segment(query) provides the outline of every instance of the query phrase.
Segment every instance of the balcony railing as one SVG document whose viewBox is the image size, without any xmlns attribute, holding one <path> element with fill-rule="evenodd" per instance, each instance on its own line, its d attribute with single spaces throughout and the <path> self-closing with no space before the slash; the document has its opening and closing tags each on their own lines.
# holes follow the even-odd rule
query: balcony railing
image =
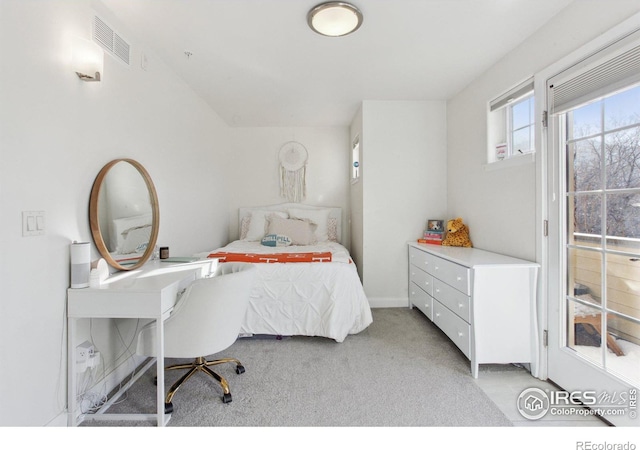
<svg viewBox="0 0 640 450">
<path fill-rule="evenodd" d="M 571 292 L 577 298 L 577 302 L 607 314 L 607 324 L 611 333 L 618 337 L 640 345 L 640 239 L 605 235 L 603 247 L 603 236 L 584 233 L 573 233 L 574 241 L 569 245 L 568 256 L 568 266 L 570 286 L 582 286 L 588 294 L 580 297 Z M 602 296 L 606 294 L 606 302 L 603 308 Z M 603 267 L 607 268 L 603 277 Z"/>
</svg>

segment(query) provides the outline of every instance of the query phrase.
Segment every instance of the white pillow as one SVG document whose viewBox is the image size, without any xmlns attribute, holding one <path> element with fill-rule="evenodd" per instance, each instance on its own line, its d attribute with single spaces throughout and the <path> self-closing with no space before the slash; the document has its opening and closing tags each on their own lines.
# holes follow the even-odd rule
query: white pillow
<svg viewBox="0 0 640 450">
<path fill-rule="evenodd" d="M 288 218 L 287 212 L 262 210 L 256 210 L 251 213 L 251 217 L 247 234 L 244 240 L 249 241 L 260 241 L 265 236 L 267 224 L 266 221 L 266 217 L 272 214 L 282 218 Z"/>
<path fill-rule="evenodd" d="M 126 254 L 144 252 L 150 239 L 151 231 L 151 224 L 139 227 L 135 227 L 127 230 L 122 233 L 124 240 L 122 247 L 119 253 Z"/>
<path fill-rule="evenodd" d="M 134 228 L 152 224 L 152 213 L 129 217 L 125 217 L 113 220 L 110 229 L 110 251 L 115 251 L 118 253 L 122 253 L 122 246 L 123 246 L 127 231 Z"/>
<path fill-rule="evenodd" d="M 315 233 L 316 225 L 308 220 L 292 219 L 285 219 L 273 215 L 268 218 L 268 234 L 281 235 L 289 237 L 292 245 L 311 245 L 317 243 Z"/>
<path fill-rule="evenodd" d="M 328 221 L 331 210 L 329 209 L 316 209 L 312 210 L 302 209 L 289 209 L 288 211 L 290 218 L 301 219 L 306 219 L 317 225 L 315 233 L 317 242 L 325 242 L 329 240 L 328 229 Z"/>
</svg>

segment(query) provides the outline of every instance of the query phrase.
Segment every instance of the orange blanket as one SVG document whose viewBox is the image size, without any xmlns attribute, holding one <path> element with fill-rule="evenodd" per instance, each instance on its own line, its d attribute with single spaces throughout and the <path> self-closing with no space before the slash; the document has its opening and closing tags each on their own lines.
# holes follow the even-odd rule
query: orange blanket
<svg viewBox="0 0 640 450">
<path fill-rule="evenodd" d="M 208 254 L 208 258 L 218 258 L 220 263 L 227 262 L 269 263 L 282 263 L 313 262 L 332 262 L 332 256 L 331 252 L 314 252 L 292 253 L 261 254 L 257 253 L 237 253 L 220 252 Z"/>
</svg>

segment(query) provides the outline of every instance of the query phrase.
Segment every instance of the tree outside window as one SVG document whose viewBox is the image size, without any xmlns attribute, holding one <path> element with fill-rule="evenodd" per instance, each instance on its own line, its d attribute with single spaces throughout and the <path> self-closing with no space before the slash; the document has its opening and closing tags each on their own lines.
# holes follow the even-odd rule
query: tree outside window
<svg viewBox="0 0 640 450">
<path fill-rule="evenodd" d="M 574 193 L 574 232 L 600 236 L 603 232 L 602 227 L 606 227 L 605 233 L 608 238 L 625 238 L 640 239 L 640 85 L 633 88 L 589 104 L 567 113 L 568 133 L 567 150 L 569 174 L 570 172 L 568 191 Z"/>
</svg>

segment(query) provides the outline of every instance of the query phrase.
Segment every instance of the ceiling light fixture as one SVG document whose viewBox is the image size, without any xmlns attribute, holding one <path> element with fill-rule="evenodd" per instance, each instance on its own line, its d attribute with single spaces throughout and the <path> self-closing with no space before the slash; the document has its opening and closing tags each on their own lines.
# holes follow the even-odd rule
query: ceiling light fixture
<svg viewBox="0 0 640 450">
<path fill-rule="evenodd" d="M 307 16 L 307 22 L 311 29 L 320 34 L 326 36 L 335 37 L 344 36 L 354 32 L 362 25 L 363 20 L 363 16 L 359 9 L 350 3 L 342 2 L 327 2 L 318 5 L 311 9 Z"/>
</svg>

